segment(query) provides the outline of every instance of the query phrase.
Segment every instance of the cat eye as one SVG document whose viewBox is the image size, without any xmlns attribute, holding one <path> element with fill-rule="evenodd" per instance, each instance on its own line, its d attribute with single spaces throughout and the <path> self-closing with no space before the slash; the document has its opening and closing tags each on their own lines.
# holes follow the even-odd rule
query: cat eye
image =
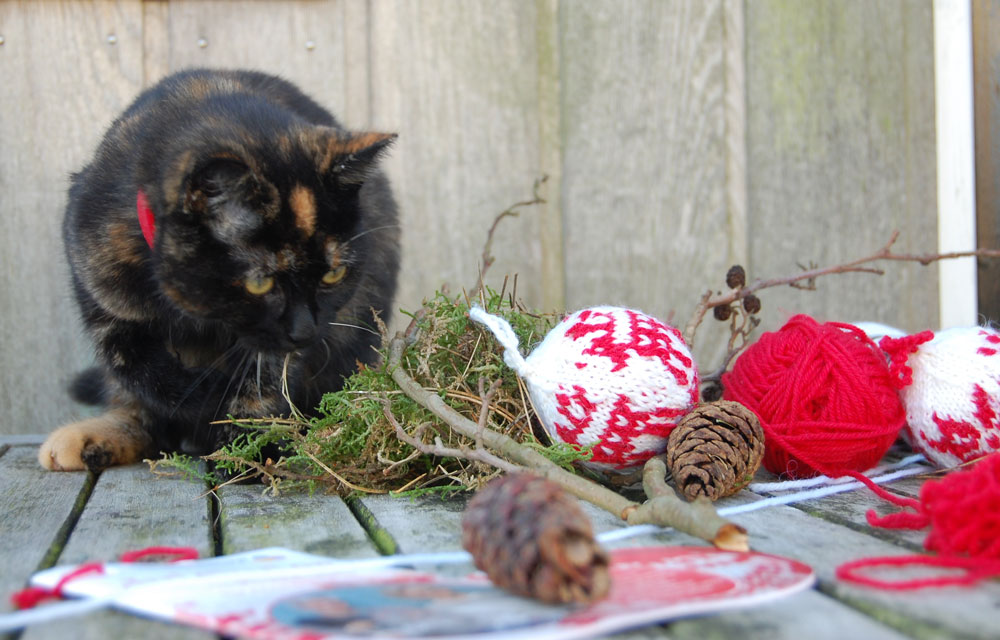
<svg viewBox="0 0 1000 640">
<path fill-rule="evenodd" d="M 261 296 L 269 292 L 274 287 L 274 278 L 270 276 L 248 277 L 244 282 L 245 289 L 251 294 L 257 296 Z"/>
<path fill-rule="evenodd" d="M 347 272 L 347 267 L 341 264 L 340 266 L 334 267 L 323 275 L 322 279 L 322 283 L 326 285 L 333 285 L 338 283 L 343 280 Z"/>
</svg>

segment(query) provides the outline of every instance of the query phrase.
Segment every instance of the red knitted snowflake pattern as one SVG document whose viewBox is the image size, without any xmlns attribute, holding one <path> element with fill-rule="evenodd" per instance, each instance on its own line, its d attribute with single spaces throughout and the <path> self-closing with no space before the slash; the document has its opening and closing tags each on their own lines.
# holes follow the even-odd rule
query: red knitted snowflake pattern
<svg viewBox="0 0 1000 640">
<path fill-rule="evenodd" d="M 572 316 L 565 331 L 565 339 L 578 344 L 579 361 L 573 362 L 579 371 L 593 374 L 594 379 L 572 384 L 560 384 L 554 396 L 558 415 L 552 426 L 561 440 L 572 445 L 585 446 L 594 445 L 592 462 L 620 468 L 637 465 L 662 451 L 666 438 L 677 422 L 697 400 L 697 371 L 679 331 L 639 312 L 620 308 L 613 313 L 590 308 Z"/>
<path fill-rule="evenodd" d="M 616 323 L 613 317 L 590 310 L 581 311 L 577 316 L 578 322 L 566 330 L 566 336 L 574 340 L 585 339 L 590 333 L 601 332 L 598 336 L 591 338 L 590 346 L 583 350 L 583 354 L 602 356 L 614 361 L 613 372 L 625 368 L 631 352 L 638 356 L 658 358 L 681 386 L 689 383 L 688 372 L 674 364 L 674 359 L 687 369 L 692 367 L 692 360 L 674 347 L 675 340 L 683 344 L 683 338 L 679 330 L 673 327 L 660 323 L 645 315 L 627 309 L 623 312 L 629 317 L 628 340 L 618 341 L 615 337 Z M 593 316 L 603 317 L 604 321 L 599 323 L 587 322 Z"/>
</svg>

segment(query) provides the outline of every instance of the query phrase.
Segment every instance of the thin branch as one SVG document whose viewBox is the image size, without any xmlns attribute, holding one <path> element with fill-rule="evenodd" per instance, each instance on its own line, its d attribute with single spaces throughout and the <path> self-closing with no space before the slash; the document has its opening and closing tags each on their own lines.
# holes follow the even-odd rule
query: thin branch
<svg viewBox="0 0 1000 640">
<path fill-rule="evenodd" d="M 435 440 L 434 444 L 424 443 L 420 437 L 424 429 L 425 424 L 418 428 L 413 435 L 406 432 L 392 413 L 387 403 L 383 408 L 383 412 L 386 418 L 393 427 L 398 438 L 403 442 L 414 448 L 416 452 L 441 457 L 448 457 L 473 461 L 483 463 L 506 472 L 515 472 L 524 471 L 524 468 L 497 457 L 486 449 L 479 446 L 473 449 L 465 447 L 456 448 L 446 447 L 438 436 Z"/>
<path fill-rule="evenodd" d="M 713 525 L 706 522 L 706 510 L 695 503 L 685 503 L 679 500 L 668 509 L 641 508 L 639 504 L 603 487 L 563 469 L 536 451 L 522 445 L 505 435 L 491 429 L 480 429 L 479 425 L 461 415 L 445 403 L 439 395 L 425 389 L 412 378 L 401 365 L 406 340 L 398 333 L 390 342 L 387 366 L 394 381 L 406 395 L 433 413 L 455 432 L 474 440 L 480 438 L 484 447 L 516 464 L 529 469 L 534 473 L 560 484 L 568 492 L 632 523 L 636 517 L 650 517 L 645 522 L 672 527 L 707 540 L 717 545 L 735 545 L 731 540 L 733 524 L 715 516 L 721 524 L 716 532 L 707 532 Z M 710 504 L 707 511 L 715 512 Z"/>
<path fill-rule="evenodd" d="M 496 257 L 492 255 L 492 246 L 496 230 L 503 219 L 509 217 L 517 217 L 521 208 L 542 204 L 547 201 L 538 193 L 540 188 L 548 179 L 548 175 L 544 175 L 534 181 L 533 190 L 533 195 L 531 199 L 514 203 L 495 217 L 488 231 L 487 238 L 482 251 L 477 283 L 472 291 L 479 292 L 483 290 L 485 275 L 494 262 Z"/>
<path fill-rule="evenodd" d="M 802 288 L 813 288 L 812 282 L 817 278 L 827 275 L 854 272 L 884 274 L 882 270 L 862 265 L 883 260 L 913 262 L 926 266 L 936 261 L 966 257 L 1000 257 L 1000 249 L 990 249 L 932 254 L 902 254 L 893 252 L 892 248 L 899 236 L 899 231 L 895 231 L 887 242 L 875 253 L 846 263 L 819 268 L 812 268 L 791 276 L 763 280 L 759 279 L 743 287 L 735 288 L 725 292 L 714 294 L 709 290 L 701 298 L 683 332 L 684 338 L 689 346 L 693 346 L 694 337 L 697 329 L 709 309 L 719 306 L 730 304 L 762 289 L 786 285 L 796 285 L 806 280 L 807 285 L 798 285 Z"/>
</svg>

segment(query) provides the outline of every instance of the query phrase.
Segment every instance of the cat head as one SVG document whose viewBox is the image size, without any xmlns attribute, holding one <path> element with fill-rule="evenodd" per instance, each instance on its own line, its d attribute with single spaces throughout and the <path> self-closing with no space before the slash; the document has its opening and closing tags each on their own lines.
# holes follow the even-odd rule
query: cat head
<svg viewBox="0 0 1000 640">
<path fill-rule="evenodd" d="M 273 135 L 268 140 L 220 139 L 209 131 L 179 153 L 164 173 L 159 197 L 150 201 L 163 212 L 156 216 L 153 249 L 157 283 L 165 299 L 188 317 L 221 322 L 232 328 L 246 347 L 265 352 L 286 352 L 308 345 L 352 295 L 368 262 L 371 244 L 379 230 L 371 227 L 364 192 L 370 180 L 381 180 L 376 171 L 377 161 L 396 138 L 395 134 L 351 133 L 329 127 L 308 127 Z"/>
</svg>

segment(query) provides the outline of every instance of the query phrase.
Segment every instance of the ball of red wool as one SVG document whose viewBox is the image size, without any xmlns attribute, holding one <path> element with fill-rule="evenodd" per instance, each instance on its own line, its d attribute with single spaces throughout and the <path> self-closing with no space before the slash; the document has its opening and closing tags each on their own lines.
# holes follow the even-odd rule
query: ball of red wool
<svg viewBox="0 0 1000 640">
<path fill-rule="evenodd" d="M 843 323 L 818 323 L 806 315 L 796 315 L 778 331 L 765 333 L 737 359 L 732 370 L 723 376 L 724 398 L 740 402 L 756 413 L 766 434 L 764 465 L 771 472 L 797 478 L 809 477 L 821 473 L 837 477 L 849 471 L 862 471 L 873 467 L 891 446 L 903 424 L 905 415 L 883 353 L 859 328 Z"/>
</svg>

